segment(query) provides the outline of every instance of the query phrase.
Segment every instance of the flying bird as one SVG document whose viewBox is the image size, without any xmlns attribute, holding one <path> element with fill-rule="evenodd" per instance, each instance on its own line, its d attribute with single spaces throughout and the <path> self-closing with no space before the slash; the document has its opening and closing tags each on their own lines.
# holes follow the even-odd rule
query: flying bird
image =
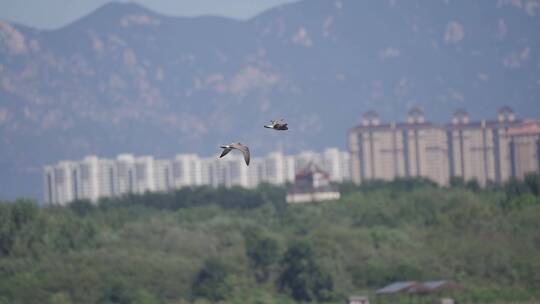
<svg viewBox="0 0 540 304">
<path fill-rule="evenodd" d="M 283 131 L 288 129 L 287 123 L 284 122 L 284 119 L 279 119 L 281 120 L 271 120 L 269 125 L 265 125 L 264 127 L 266 128 Z"/>
<path fill-rule="evenodd" d="M 239 143 L 232 143 L 232 144 L 220 146 L 223 150 L 219 158 L 223 157 L 227 154 L 233 149 L 236 149 L 242 152 L 245 161 L 247 166 L 249 166 L 250 158 L 250 152 L 248 147 Z"/>
</svg>

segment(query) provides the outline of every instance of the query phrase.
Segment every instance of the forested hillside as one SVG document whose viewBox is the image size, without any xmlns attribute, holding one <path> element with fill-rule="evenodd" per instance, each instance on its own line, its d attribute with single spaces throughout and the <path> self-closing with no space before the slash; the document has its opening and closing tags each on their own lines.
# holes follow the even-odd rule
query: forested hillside
<svg viewBox="0 0 540 304">
<path fill-rule="evenodd" d="M 384 303 L 384 298 L 376 297 L 372 292 L 388 283 L 400 280 L 452 279 L 463 285 L 467 291 L 452 295 L 461 303 L 532 303 L 540 299 L 540 232 L 538 224 L 540 217 L 540 175 L 531 175 L 523 182 L 512 181 L 502 187 L 479 189 L 475 183 L 463 183 L 454 179 L 452 188 L 439 188 L 431 182 L 422 180 L 398 180 L 390 183 L 376 182 L 362 186 L 341 185 L 342 199 L 334 202 L 291 206 L 284 203 L 284 188 L 262 186 L 255 190 L 236 189 L 188 188 L 170 193 L 158 193 L 101 200 L 97 207 L 81 200 L 67 207 L 41 207 L 27 200 L 0 203 L 0 303 L 214 303 L 276 303 L 319 302 L 342 303 L 348 295 L 369 295 L 372 303 Z M 430 303 L 427 297 L 411 298 L 416 303 Z M 412 303 L 408 296 L 402 301 Z"/>
</svg>

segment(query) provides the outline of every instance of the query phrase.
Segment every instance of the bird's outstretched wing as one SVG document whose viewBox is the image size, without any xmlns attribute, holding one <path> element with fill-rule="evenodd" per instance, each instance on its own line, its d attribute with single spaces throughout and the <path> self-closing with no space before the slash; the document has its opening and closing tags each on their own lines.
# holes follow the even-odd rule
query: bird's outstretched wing
<svg viewBox="0 0 540 304">
<path fill-rule="evenodd" d="M 245 161 L 247 166 L 249 166 L 250 160 L 250 152 L 248 147 L 240 144 L 231 144 L 231 147 L 237 149 L 242 152 Z"/>
<path fill-rule="evenodd" d="M 233 149 L 231 148 L 223 148 L 223 150 L 219 158 L 221 158 L 227 154 Z"/>
</svg>

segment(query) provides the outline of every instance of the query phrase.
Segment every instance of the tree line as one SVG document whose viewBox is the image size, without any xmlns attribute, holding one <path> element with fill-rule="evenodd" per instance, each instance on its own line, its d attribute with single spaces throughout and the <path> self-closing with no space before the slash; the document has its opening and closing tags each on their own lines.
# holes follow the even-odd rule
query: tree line
<svg viewBox="0 0 540 304">
<path fill-rule="evenodd" d="M 466 292 L 450 295 L 462 302 L 489 303 L 500 301 L 531 302 L 540 299 L 540 235 L 537 228 L 540 215 L 540 175 L 531 173 L 522 181 L 513 179 L 502 185 L 477 186 L 473 183 L 454 180 L 449 187 L 440 187 L 426 179 L 397 179 L 391 182 L 375 181 L 359 185 L 339 184 L 342 197 L 339 201 L 299 205 L 287 205 L 284 200 L 286 188 L 264 185 L 256 189 L 195 187 L 167 193 L 150 193 L 102 199 L 96 204 L 86 201 L 76 201 L 65 207 L 40 207 L 33 201 L 0 202 L 0 303 L 286 303 L 307 302 L 340 303 L 349 295 L 368 294 L 372 303 L 384 303 L 387 299 L 372 294 L 375 290 L 395 281 L 449 279 L 459 282 L 466 288 Z M 410 301 L 397 297 L 393 302 Z M 417 302 L 432 300 L 420 297 Z"/>
</svg>

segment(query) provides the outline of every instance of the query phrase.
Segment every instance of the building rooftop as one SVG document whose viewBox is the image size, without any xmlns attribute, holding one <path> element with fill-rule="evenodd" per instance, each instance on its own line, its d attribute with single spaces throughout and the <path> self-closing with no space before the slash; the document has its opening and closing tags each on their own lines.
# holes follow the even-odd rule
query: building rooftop
<svg viewBox="0 0 540 304">
<path fill-rule="evenodd" d="M 422 285 L 425 288 L 422 290 L 419 291 L 421 292 L 433 292 L 448 291 L 452 291 L 461 290 L 462 286 L 452 281 L 446 280 L 437 280 L 435 281 L 431 281 L 423 282 Z"/>
<path fill-rule="evenodd" d="M 532 119 L 525 119 L 522 124 L 518 126 L 510 128 L 508 131 L 509 136 L 510 135 L 539 135 L 540 133 L 540 123 L 539 123 Z"/>
<path fill-rule="evenodd" d="M 396 282 L 386 286 L 376 291 L 376 294 L 392 294 L 402 292 L 406 292 L 410 289 L 414 287 L 419 287 L 419 283 L 415 281 L 403 281 L 401 282 Z"/>
<path fill-rule="evenodd" d="M 424 119 L 424 113 L 420 107 L 412 107 L 408 112 L 407 122 L 389 123 L 381 123 L 377 112 L 371 111 L 365 112 L 362 116 L 362 123 L 349 131 L 374 130 L 385 130 L 396 129 L 400 130 L 405 129 L 417 129 L 430 128 L 452 130 L 459 129 L 476 128 L 484 125 L 491 128 L 496 127 L 509 127 L 521 125 L 521 120 L 515 119 L 513 110 L 507 106 L 503 106 L 498 111 L 498 119 L 475 121 L 469 121 L 468 113 L 463 109 L 457 109 L 453 114 L 451 122 L 439 124 L 432 123 Z"/>
<path fill-rule="evenodd" d="M 473 121 L 465 123 L 460 122 L 458 123 L 448 123 L 439 125 L 430 122 L 416 123 L 384 123 L 376 125 L 359 125 L 349 130 L 349 132 L 354 131 L 367 130 L 371 130 L 375 131 L 397 129 L 397 130 L 414 129 L 422 129 L 429 128 L 433 129 L 452 130 L 475 128 L 482 127 L 480 126 L 484 125 L 489 128 L 500 127 L 510 128 L 511 127 L 520 126 L 524 121 L 517 119 L 512 121 L 504 120 L 506 121 L 492 120 Z"/>
<path fill-rule="evenodd" d="M 312 162 L 309 162 L 306 167 L 301 170 L 296 175 L 294 184 L 288 189 L 286 199 L 287 203 L 294 203 L 318 201 L 331 200 L 339 199 L 340 195 L 336 186 L 330 184 L 330 175 L 324 171 Z"/>
<path fill-rule="evenodd" d="M 320 167 L 311 161 L 308 164 L 296 174 L 296 179 L 300 178 L 305 177 L 312 175 L 316 173 L 322 174 L 325 178 L 329 178 L 329 174 L 321 169 Z"/>
<path fill-rule="evenodd" d="M 365 296 L 351 296 L 350 295 L 349 300 L 366 300 L 369 298 Z"/>
<path fill-rule="evenodd" d="M 424 286 L 429 289 L 434 289 L 442 286 L 447 283 L 449 282 L 445 280 L 439 280 L 437 281 L 428 281 L 423 283 L 423 287 Z"/>
<path fill-rule="evenodd" d="M 412 129 L 435 128 L 439 128 L 443 129 L 443 127 L 432 123 L 428 121 L 423 122 L 409 123 L 405 122 L 395 123 L 386 123 L 374 125 L 359 125 L 353 128 L 349 131 L 362 130 L 374 130 L 396 129 L 400 130 L 407 129 Z"/>
<path fill-rule="evenodd" d="M 396 282 L 386 286 L 376 291 L 377 294 L 384 294 L 407 293 L 433 293 L 445 291 L 454 291 L 461 290 L 462 286 L 452 281 L 446 280 L 435 280 L 431 281 L 428 281 L 421 283 L 414 281 L 410 281 Z"/>
</svg>

